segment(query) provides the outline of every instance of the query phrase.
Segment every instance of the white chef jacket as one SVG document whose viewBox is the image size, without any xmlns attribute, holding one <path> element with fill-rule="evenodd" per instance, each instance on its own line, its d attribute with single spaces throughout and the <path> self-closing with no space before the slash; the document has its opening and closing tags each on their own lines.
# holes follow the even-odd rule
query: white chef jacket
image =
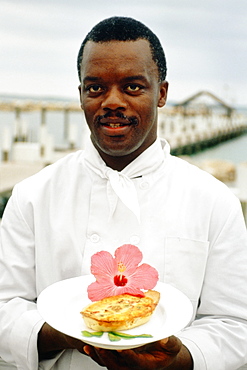
<svg viewBox="0 0 247 370">
<path fill-rule="evenodd" d="M 74 350 L 63 351 L 55 359 L 43 361 L 38 365 L 37 336 L 43 321 L 36 309 L 36 300 L 42 290 L 57 281 L 90 273 L 91 256 L 101 250 L 107 250 L 113 254 L 116 248 L 128 242 L 139 247 L 143 253 L 143 261 L 158 269 L 160 281 L 171 284 L 186 294 L 194 305 L 193 323 L 177 334 L 193 355 L 195 370 L 233 370 L 247 362 L 247 249 L 246 230 L 239 202 L 226 186 L 207 173 L 184 161 L 169 154 L 169 145 L 161 140 L 164 153 L 164 162 L 159 168 L 143 176 L 132 179 L 135 185 L 140 206 L 141 223 L 119 199 L 114 213 L 109 217 L 109 200 L 106 193 L 106 179 L 102 178 L 85 166 L 83 150 L 67 156 L 17 185 L 6 208 L 1 227 L 0 284 L 0 355 L 5 361 L 15 363 L 20 370 L 46 369 L 75 370 L 82 368 L 92 370 L 101 368 L 88 357 Z M 141 161 L 141 156 L 135 159 Z"/>
</svg>

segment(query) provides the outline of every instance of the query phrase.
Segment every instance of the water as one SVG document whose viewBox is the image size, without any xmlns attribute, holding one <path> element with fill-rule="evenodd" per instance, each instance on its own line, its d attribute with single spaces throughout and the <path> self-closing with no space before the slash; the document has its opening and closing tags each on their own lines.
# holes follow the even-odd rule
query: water
<svg viewBox="0 0 247 370">
<path fill-rule="evenodd" d="M 202 161 L 206 159 L 216 159 L 230 161 L 236 164 L 244 162 L 247 162 L 247 134 L 244 135 L 220 144 L 214 147 L 208 149 L 196 154 L 189 156 L 197 161 Z"/>
</svg>

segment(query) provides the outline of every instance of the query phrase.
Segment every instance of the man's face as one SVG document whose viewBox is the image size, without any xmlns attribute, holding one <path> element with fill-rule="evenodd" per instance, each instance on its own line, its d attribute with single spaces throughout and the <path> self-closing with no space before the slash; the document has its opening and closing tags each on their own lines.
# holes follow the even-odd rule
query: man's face
<svg viewBox="0 0 247 370">
<path fill-rule="evenodd" d="M 136 41 L 115 41 L 100 43 L 88 42 L 85 46 L 81 68 L 81 74 L 82 84 L 80 89 L 81 93 L 81 102 L 91 134 L 92 142 L 106 163 L 110 165 L 112 159 L 118 157 L 119 168 L 128 164 L 153 143 L 157 136 L 157 106 L 161 107 L 165 104 L 168 84 L 158 82 L 158 69 L 152 58 L 149 44 L 147 40 L 140 39 Z"/>
</svg>

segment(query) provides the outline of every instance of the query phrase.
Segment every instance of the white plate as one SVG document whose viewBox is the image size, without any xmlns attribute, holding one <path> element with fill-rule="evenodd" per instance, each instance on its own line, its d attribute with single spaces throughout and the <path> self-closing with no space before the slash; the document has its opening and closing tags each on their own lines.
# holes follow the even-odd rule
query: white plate
<svg viewBox="0 0 247 370">
<path fill-rule="evenodd" d="M 142 345 L 162 339 L 175 334 L 186 326 L 189 322 L 192 316 L 193 311 L 191 302 L 184 294 L 170 285 L 158 282 L 154 289 L 160 292 L 160 301 L 154 313 L 148 323 L 123 332 L 134 335 L 143 334 L 151 334 L 153 338 L 135 338 L 126 340 L 122 339 L 117 342 L 111 342 L 108 338 L 108 334 L 104 333 L 102 337 L 83 337 L 80 331 L 85 330 L 90 331 L 85 324 L 80 312 L 84 307 L 91 303 L 87 296 L 87 288 L 89 284 L 95 280 L 94 276 L 88 275 L 69 279 L 58 282 L 48 287 L 39 295 L 37 303 L 38 309 L 41 315 L 46 322 L 55 329 L 68 335 L 79 339 L 88 344 L 107 349 L 115 349 L 120 350 L 138 347 Z"/>
</svg>

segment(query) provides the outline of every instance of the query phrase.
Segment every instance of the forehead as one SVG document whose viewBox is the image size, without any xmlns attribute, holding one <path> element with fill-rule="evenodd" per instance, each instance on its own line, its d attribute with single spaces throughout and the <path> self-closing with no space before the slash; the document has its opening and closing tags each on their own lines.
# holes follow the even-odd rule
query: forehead
<svg viewBox="0 0 247 370">
<path fill-rule="evenodd" d="M 81 66 L 81 71 L 82 79 L 89 74 L 94 73 L 98 73 L 101 71 L 107 71 L 113 73 L 120 71 L 127 74 L 132 73 L 153 73 L 158 75 L 158 70 L 157 66 L 153 60 L 149 43 L 148 40 L 140 39 L 135 41 L 112 41 L 100 43 L 96 43 L 91 41 L 87 42 L 84 48 L 83 56 Z"/>
</svg>

